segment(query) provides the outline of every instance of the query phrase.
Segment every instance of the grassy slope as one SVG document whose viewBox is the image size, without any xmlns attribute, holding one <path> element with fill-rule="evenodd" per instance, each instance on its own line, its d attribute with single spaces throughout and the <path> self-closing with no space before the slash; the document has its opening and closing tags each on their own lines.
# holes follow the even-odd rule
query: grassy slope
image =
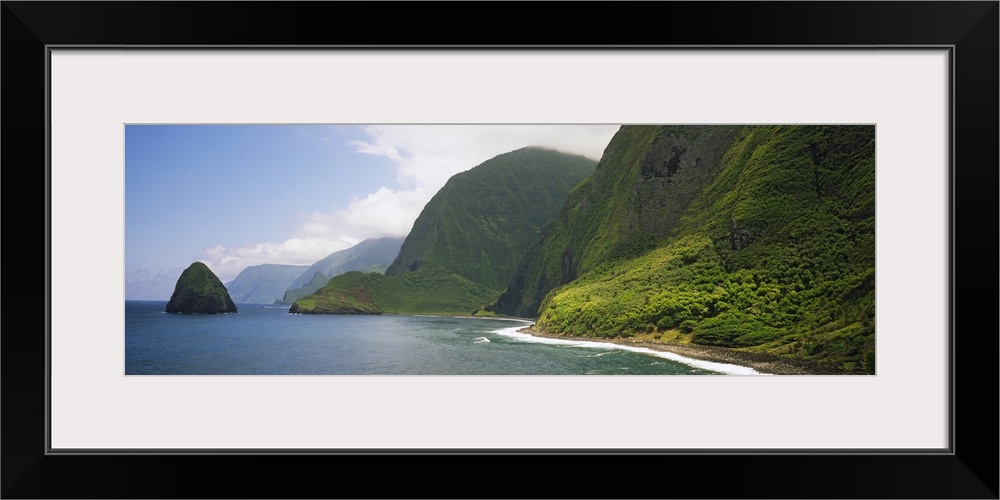
<svg viewBox="0 0 1000 500">
<path fill-rule="evenodd" d="M 333 279 L 315 295 L 327 295 L 325 302 L 310 296 L 297 300 L 299 312 L 334 312 L 357 305 L 352 302 L 359 295 L 346 292 L 364 286 L 370 291 L 372 304 L 381 312 L 406 313 L 472 314 L 500 292 L 524 251 L 536 240 L 543 225 L 557 215 L 571 188 L 592 172 L 595 162 L 586 158 L 535 148 L 526 148 L 496 157 L 471 170 L 453 176 L 425 207 L 386 275 L 351 273 L 349 278 Z"/>
<path fill-rule="evenodd" d="M 321 272 L 316 272 L 309 283 L 300 288 L 286 289 L 281 299 L 276 302 L 286 304 L 290 304 L 303 297 L 310 295 L 323 287 L 328 282 L 330 278 Z"/>
<path fill-rule="evenodd" d="M 290 309 L 291 313 L 376 314 L 382 313 L 470 315 L 496 292 L 454 274 L 422 270 L 398 276 L 387 276 L 377 273 L 350 272 L 332 278 L 320 292 L 297 300 Z"/>
<path fill-rule="evenodd" d="M 607 251 L 615 248 L 613 222 L 600 221 L 601 234 L 592 239 L 604 261 L 584 260 L 580 279 L 547 295 L 539 312 L 539 326 L 549 331 L 598 336 L 614 336 L 650 332 L 700 344 L 718 345 L 813 360 L 849 372 L 874 372 L 874 127 L 798 127 L 748 127 L 726 152 L 719 169 L 669 235 L 658 241 L 654 250 L 643 253 L 637 244 L 629 250 L 642 254 L 633 258 Z"/>
</svg>

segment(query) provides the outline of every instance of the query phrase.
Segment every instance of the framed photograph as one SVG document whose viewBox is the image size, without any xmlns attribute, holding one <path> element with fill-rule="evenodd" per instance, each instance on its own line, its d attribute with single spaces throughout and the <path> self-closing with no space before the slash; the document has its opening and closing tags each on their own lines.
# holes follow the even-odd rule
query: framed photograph
<svg viewBox="0 0 1000 500">
<path fill-rule="evenodd" d="M 44 208 L 8 199 L 7 218 L 21 234 L 7 240 L 8 263 L 30 258 L 44 265 L 45 322 L 35 331 L 9 326 L 3 337 L 3 496 L 297 497 L 315 484 L 290 484 L 279 477 L 309 461 L 346 470 L 440 462 L 461 475 L 523 464 L 561 474 L 608 466 L 653 473 L 653 485 L 557 486 L 527 496 L 670 496 L 671 476 L 703 484 L 690 497 L 997 497 L 996 430 L 974 423 L 996 421 L 996 400 L 970 391 L 996 379 L 996 340 L 996 322 L 959 305 L 996 299 L 996 286 L 976 286 L 977 276 L 996 276 L 998 2 L 730 4 L 718 25 L 663 30 L 657 19 L 707 19 L 719 3 L 581 5 L 581 19 L 635 19 L 636 27 L 612 40 L 582 35 L 570 45 L 518 44 L 426 25 L 408 39 L 407 20 L 445 6 L 358 4 L 4 2 L 4 165 L 17 191 L 44 190 Z M 494 315 L 540 308 L 528 299 L 493 253 L 469 264 L 453 247 L 421 251 L 416 229 L 461 225 L 461 216 L 433 219 L 422 210 L 447 181 L 453 190 L 491 162 L 513 170 L 511 155 L 557 155 L 536 145 L 571 152 L 582 170 L 607 169 L 648 135 L 649 176 L 707 186 L 703 194 L 678 190 L 656 203 L 729 203 L 725 220 L 703 216 L 728 250 L 712 252 L 711 232 L 672 232 L 675 263 L 719 274 L 711 286 L 666 275 L 645 302 L 614 302 L 629 286 L 613 280 L 639 267 L 672 269 L 671 258 L 618 267 L 592 246 L 545 248 L 572 270 L 532 322 L 538 328 L 613 341 L 609 346 L 648 351 L 667 341 L 728 348 L 750 355 L 680 360 L 693 373 L 790 373 L 772 377 L 663 376 L 673 358 L 619 360 L 605 369 L 641 371 L 620 377 L 561 357 L 568 348 L 538 358 L 511 327 L 496 329 Z M 550 206 L 532 205 L 539 196 L 517 197 L 518 212 L 471 214 L 477 225 L 454 229 L 499 252 L 506 220 L 580 213 L 615 187 L 595 181 L 591 198 L 570 191 L 581 179 L 530 178 L 526 172 L 511 174 L 523 193 L 544 185 Z M 388 316 L 351 329 L 387 333 L 337 341 L 340 351 L 363 353 L 336 362 L 288 353 L 251 325 L 277 324 L 312 352 L 324 348 L 331 322 L 310 312 L 460 314 L 470 303 L 472 319 Z M 785 206 L 745 201 L 754 191 L 725 191 L 792 167 L 796 140 L 813 176 L 802 182 L 826 204 L 795 205 L 792 176 L 776 187 Z M 750 246 L 798 251 L 814 239 L 833 265 L 812 254 L 808 264 L 734 271 L 723 260 Z M 288 295 L 315 282 L 320 258 L 384 239 L 395 245 L 392 257 L 329 273 L 324 288 Z M 339 490 L 348 496 L 450 496 L 453 487 L 356 483 Z M 212 317 L 168 314 L 196 312 L 218 290 L 240 313 Z M 497 14 L 494 22 L 542 28 L 544 18 L 514 8 Z M 308 147 L 345 166 L 320 178 Z M 604 287 L 572 287 L 577 272 L 603 273 Z M 722 165 L 703 180 L 687 149 Z M 435 331 L 402 346 L 390 345 L 396 331 Z M 492 487 L 486 496 L 526 496 L 513 481 Z M 725 177 L 727 164 L 752 165 L 758 175 Z M 414 357 L 446 348 L 461 364 Z M 480 355 L 504 347 L 503 371 Z M 241 481 L 251 460 L 264 473 L 251 484 Z M 588 254 L 605 265 L 575 263 L 570 250 Z M 820 321 L 809 314 L 820 300 L 832 311 Z M 610 306 L 589 320 L 597 295 Z M 20 251 L 22 240 L 40 244 L 37 254 Z M 616 223 L 616 210 L 587 214 Z M 801 330 L 774 327 L 809 321 Z M 656 231 L 637 214 L 635 226 Z M 854 230 L 870 221 L 874 235 Z M 480 189 L 477 204 L 492 203 Z"/>
</svg>

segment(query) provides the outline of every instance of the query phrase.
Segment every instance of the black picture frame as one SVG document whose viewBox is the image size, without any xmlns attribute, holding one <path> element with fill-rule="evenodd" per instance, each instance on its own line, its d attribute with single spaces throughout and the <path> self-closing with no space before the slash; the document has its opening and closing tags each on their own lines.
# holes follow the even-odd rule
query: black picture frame
<svg viewBox="0 0 1000 500">
<path fill-rule="evenodd" d="M 537 4 L 501 3 L 145 2 L 4 2 L 0 11 L 3 145 L 0 151 L 6 184 L 4 260 L 9 264 L 6 327 L 1 337 L 2 401 L 2 494 L 4 498 L 381 497 L 492 497 L 887 498 L 998 498 L 997 395 L 997 305 L 998 151 L 999 2 L 731 2 L 554 3 L 554 12 L 571 8 L 573 17 L 546 14 Z M 47 454 L 46 364 L 48 321 L 33 327 L 14 326 L 38 320 L 37 298 L 46 296 L 49 281 L 47 218 L 47 46 L 125 46 L 388 46 L 648 47 L 815 47 L 951 47 L 953 103 L 951 250 L 952 264 L 952 444 L 949 454 L 722 454 L 574 453 L 266 454 Z M 462 478 L 475 478 L 482 489 L 468 491 Z M 369 470 L 385 479 L 374 484 L 364 480 Z M 314 477 L 304 472 L 318 467 L 331 475 Z M 39 281 L 36 270 L 45 269 L 45 281 Z M 986 311 L 968 305 L 986 303 Z"/>
</svg>

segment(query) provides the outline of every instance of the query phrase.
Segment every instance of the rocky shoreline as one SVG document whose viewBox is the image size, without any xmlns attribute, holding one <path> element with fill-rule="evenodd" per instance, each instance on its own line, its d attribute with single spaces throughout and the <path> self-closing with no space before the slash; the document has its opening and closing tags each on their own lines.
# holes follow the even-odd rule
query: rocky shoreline
<svg viewBox="0 0 1000 500">
<path fill-rule="evenodd" d="M 761 373 L 781 375 L 822 375 L 839 373 L 807 361 L 783 358 L 767 354 L 746 352 L 729 348 L 688 344 L 671 343 L 653 340 L 628 338 L 619 338 L 615 339 L 583 337 L 560 334 L 554 334 L 528 327 L 518 331 L 532 336 L 568 340 L 580 340 L 611 343 L 631 346 L 672 353 L 689 358 L 749 367 Z"/>
</svg>

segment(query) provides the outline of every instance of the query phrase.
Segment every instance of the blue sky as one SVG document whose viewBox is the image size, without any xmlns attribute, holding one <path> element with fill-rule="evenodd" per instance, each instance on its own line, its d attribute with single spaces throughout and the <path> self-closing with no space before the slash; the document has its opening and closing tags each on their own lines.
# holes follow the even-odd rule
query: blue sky
<svg viewBox="0 0 1000 500">
<path fill-rule="evenodd" d="M 423 206 L 453 174 L 472 168 L 495 155 L 530 145 L 545 146 L 598 159 L 618 125 L 365 125 L 126 125 L 125 134 L 125 299 L 168 299 L 179 273 L 194 261 L 204 261 L 225 283 L 248 266 L 266 263 L 307 265 L 368 238 L 406 235 Z"/>
</svg>

